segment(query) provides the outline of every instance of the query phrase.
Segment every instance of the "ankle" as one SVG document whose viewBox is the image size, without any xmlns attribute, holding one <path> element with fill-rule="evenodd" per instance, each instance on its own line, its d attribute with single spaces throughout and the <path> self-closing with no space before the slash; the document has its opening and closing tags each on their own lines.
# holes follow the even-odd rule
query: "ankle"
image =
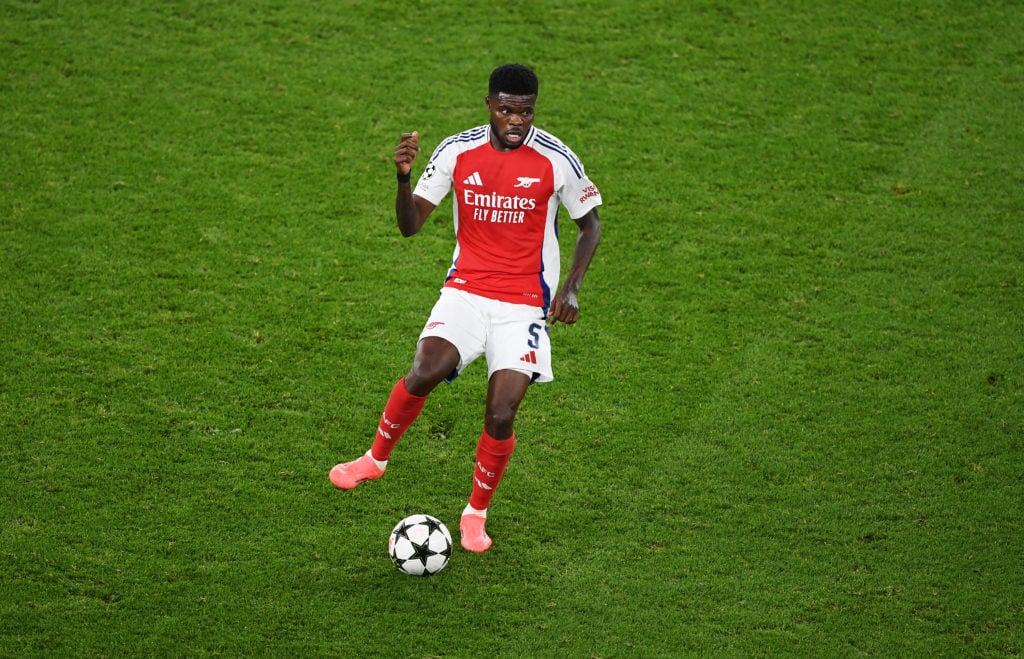
<svg viewBox="0 0 1024 659">
<path fill-rule="evenodd" d="M 388 463 L 387 459 L 383 460 L 379 460 L 375 458 L 372 454 L 372 450 L 368 450 L 365 454 L 369 459 L 373 461 L 376 466 L 383 472 L 386 468 Z"/>
</svg>

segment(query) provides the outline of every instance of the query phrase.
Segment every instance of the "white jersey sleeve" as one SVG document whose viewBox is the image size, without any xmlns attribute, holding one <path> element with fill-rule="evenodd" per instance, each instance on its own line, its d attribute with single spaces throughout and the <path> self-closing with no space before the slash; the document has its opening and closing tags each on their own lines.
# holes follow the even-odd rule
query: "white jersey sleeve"
<svg viewBox="0 0 1024 659">
<path fill-rule="evenodd" d="M 556 178 L 555 185 L 559 200 L 573 220 L 578 219 L 602 203 L 601 193 L 587 175 L 579 158 L 563 143 L 556 137 L 545 131 L 537 129 L 535 138 L 532 142 L 533 146 L 546 154 L 553 164 Z"/>
<path fill-rule="evenodd" d="M 441 142 L 434 151 L 424 171 L 421 175 L 414 190 L 415 194 L 437 206 L 453 187 L 453 174 L 457 159 L 460 153 L 479 144 L 487 139 L 487 126 L 480 126 L 449 137 Z"/>
<path fill-rule="evenodd" d="M 452 188 L 452 170 L 454 163 L 453 158 L 450 162 L 444 158 L 436 159 L 432 158 L 421 175 L 414 190 L 414 194 L 423 198 L 437 206 L 444 198 Z"/>
</svg>

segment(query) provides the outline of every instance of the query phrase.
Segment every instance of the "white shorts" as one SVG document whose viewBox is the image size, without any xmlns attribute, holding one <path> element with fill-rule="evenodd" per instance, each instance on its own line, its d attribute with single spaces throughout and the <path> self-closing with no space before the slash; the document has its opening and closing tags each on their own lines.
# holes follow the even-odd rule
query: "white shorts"
<svg viewBox="0 0 1024 659">
<path fill-rule="evenodd" d="M 458 350 L 461 359 L 458 368 L 446 379 L 450 381 L 480 356 L 485 354 L 488 367 L 488 378 L 498 370 L 515 370 L 528 375 L 532 382 L 548 382 L 552 380 L 550 343 L 542 308 L 494 300 L 451 288 L 442 288 L 441 293 L 419 338 L 439 337 L 451 342 Z"/>
</svg>

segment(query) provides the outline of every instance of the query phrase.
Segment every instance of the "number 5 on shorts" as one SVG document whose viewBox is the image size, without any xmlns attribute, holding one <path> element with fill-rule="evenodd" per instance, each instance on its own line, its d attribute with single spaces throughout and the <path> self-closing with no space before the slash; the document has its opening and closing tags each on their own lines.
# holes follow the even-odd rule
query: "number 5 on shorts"
<svg viewBox="0 0 1024 659">
<path fill-rule="evenodd" d="M 533 349 L 538 349 L 540 346 L 540 339 L 539 332 L 543 329 L 542 325 L 534 323 L 529 327 L 528 331 L 531 337 L 528 342 L 528 346 Z"/>
</svg>

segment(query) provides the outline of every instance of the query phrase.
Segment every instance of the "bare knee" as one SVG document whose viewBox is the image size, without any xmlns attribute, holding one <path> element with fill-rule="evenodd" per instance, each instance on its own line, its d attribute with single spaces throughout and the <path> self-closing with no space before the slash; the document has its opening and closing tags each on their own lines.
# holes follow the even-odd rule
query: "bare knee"
<svg viewBox="0 0 1024 659">
<path fill-rule="evenodd" d="M 443 378 L 436 379 L 414 368 L 404 377 L 404 384 L 407 391 L 414 396 L 428 396 Z"/>
<path fill-rule="evenodd" d="M 421 397 L 429 395 L 451 372 L 451 370 L 445 371 L 442 369 L 429 370 L 419 369 L 414 366 L 406 375 L 404 380 L 406 389 L 410 394 Z"/>
<path fill-rule="evenodd" d="M 496 439 L 505 439 L 513 435 L 514 429 L 514 424 L 516 413 L 516 407 L 509 405 L 492 405 L 488 407 L 485 417 L 485 429 L 490 436 Z"/>
<path fill-rule="evenodd" d="M 518 408 L 523 399 L 530 382 L 530 378 L 524 374 L 516 371 L 506 370 L 501 370 L 494 373 L 490 379 L 484 426 L 487 433 L 496 439 L 505 439 L 511 437 L 514 431 L 514 423 Z"/>
<path fill-rule="evenodd" d="M 418 345 L 411 369 L 405 377 L 405 387 L 410 394 L 417 396 L 426 396 L 443 380 L 454 372 L 459 362 L 459 354 L 455 346 L 445 340 L 434 337 L 427 337 Z"/>
</svg>

